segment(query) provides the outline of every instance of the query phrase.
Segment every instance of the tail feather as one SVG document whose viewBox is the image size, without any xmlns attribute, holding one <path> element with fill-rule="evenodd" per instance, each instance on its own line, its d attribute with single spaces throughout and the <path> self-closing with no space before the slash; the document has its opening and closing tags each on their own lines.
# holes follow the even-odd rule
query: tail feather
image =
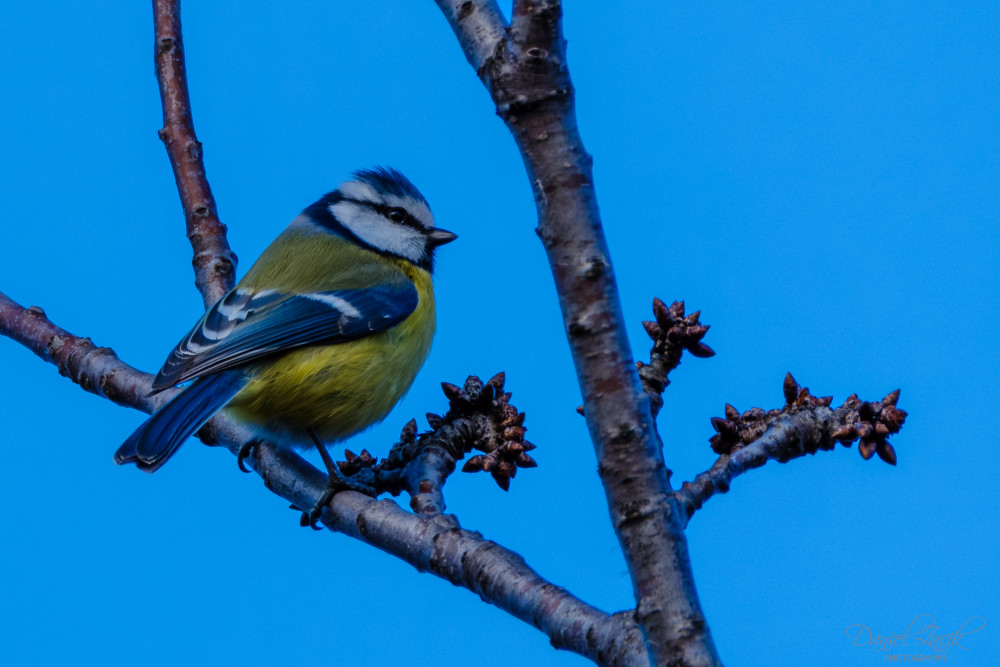
<svg viewBox="0 0 1000 667">
<path fill-rule="evenodd" d="M 186 439 L 201 427 L 241 389 L 246 385 L 248 378 L 238 371 L 232 370 L 209 375 L 196 380 L 147 419 L 121 446 L 114 455 L 116 464 L 135 463 L 139 469 L 149 472 L 154 472 L 167 461 Z"/>
</svg>

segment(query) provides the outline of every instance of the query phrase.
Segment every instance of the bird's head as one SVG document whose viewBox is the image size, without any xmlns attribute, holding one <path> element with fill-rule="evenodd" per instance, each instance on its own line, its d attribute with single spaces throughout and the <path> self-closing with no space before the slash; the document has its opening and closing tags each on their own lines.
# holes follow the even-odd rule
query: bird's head
<svg viewBox="0 0 1000 667">
<path fill-rule="evenodd" d="M 432 269 L 434 249 L 456 239 L 457 235 L 447 230 L 436 228 L 429 205 L 417 188 L 401 173 L 391 168 L 377 168 L 355 172 L 353 179 L 343 183 L 333 192 L 325 196 L 305 211 L 312 219 L 336 232 L 344 234 L 375 251 L 409 261 L 428 270 Z"/>
</svg>

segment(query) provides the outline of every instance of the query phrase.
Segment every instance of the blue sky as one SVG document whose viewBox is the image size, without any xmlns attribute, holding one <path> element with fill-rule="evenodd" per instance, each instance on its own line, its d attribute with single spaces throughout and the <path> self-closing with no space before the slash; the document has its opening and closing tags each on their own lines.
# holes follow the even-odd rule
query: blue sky
<svg viewBox="0 0 1000 667">
<path fill-rule="evenodd" d="M 987 626 L 947 654 L 949 664 L 987 665 L 1000 653 L 995 434 L 1000 218 L 999 7 L 995 2 L 673 3 L 567 3 L 565 25 L 581 130 L 594 159 L 597 191 L 637 359 L 649 350 L 641 325 L 654 295 L 702 310 L 716 358 L 685 361 L 673 376 L 659 424 L 676 485 L 712 464 L 710 420 L 724 405 L 778 407 L 787 370 L 818 395 L 881 397 L 898 386 L 909 420 L 894 441 L 900 465 L 862 461 L 854 447 L 753 471 L 695 515 L 688 532 L 697 586 L 722 658 L 730 665 L 879 664 L 882 655 L 850 643 L 846 628 L 861 624 L 883 634 L 902 633 L 915 617 L 930 614 L 942 635 L 981 615 Z M 404 171 L 429 198 L 440 225 L 461 234 L 438 261 L 439 328 L 432 355 L 409 395 L 386 421 L 349 444 L 383 455 L 408 418 L 445 409 L 438 383 L 504 371 L 537 449 L 538 469 L 522 472 L 506 495 L 481 476 L 455 474 L 446 487 L 447 503 L 463 524 L 523 554 L 541 574 L 607 611 L 632 607 L 629 579 L 610 525 L 584 423 L 573 411 L 580 401 L 521 159 L 433 2 L 253 3 L 187 2 L 183 14 L 196 126 L 212 185 L 242 271 L 297 212 L 358 168 L 385 163 Z M 154 477 L 112 465 L 111 455 L 142 417 L 82 391 L 24 349 L 0 339 L 5 448 L 0 487 L 0 662 L 5 664 L 162 665 L 294 664 L 321 660 L 347 665 L 584 664 L 574 655 L 553 652 L 542 635 L 460 590 L 343 536 L 301 530 L 296 515 L 223 452 L 191 442 Z M 200 312 L 180 208 L 158 130 L 161 120 L 152 64 L 151 14 L 147 4 L 99 1 L 12 4 L 2 44 L 0 200 L 5 210 L 0 289 L 19 302 L 42 306 L 57 324 L 115 349 L 126 362 L 153 372 Z"/>
</svg>

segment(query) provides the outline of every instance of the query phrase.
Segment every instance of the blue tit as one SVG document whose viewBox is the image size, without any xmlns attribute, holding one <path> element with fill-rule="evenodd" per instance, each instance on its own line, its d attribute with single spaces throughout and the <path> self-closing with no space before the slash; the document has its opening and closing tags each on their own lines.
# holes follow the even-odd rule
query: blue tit
<svg viewBox="0 0 1000 667">
<path fill-rule="evenodd" d="M 436 322 L 432 275 L 434 249 L 457 238 L 454 233 L 435 227 L 428 203 L 412 183 L 395 169 L 364 170 L 304 210 L 266 249 L 238 284 L 209 309 L 174 349 L 153 381 L 153 393 L 194 380 L 150 417 L 119 448 L 114 457 L 117 464 L 133 463 L 151 473 L 164 464 L 183 443 L 219 410 L 251 427 L 259 437 L 280 445 L 301 448 L 341 441 L 384 419 L 409 388 L 430 349 Z"/>
</svg>

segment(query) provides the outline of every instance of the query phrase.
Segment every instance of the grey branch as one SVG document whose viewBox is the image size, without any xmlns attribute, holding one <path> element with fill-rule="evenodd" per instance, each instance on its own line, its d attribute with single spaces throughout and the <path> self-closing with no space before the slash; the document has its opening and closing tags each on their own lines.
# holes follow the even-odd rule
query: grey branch
<svg viewBox="0 0 1000 667">
<path fill-rule="evenodd" d="M 514 4 L 510 25 L 500 34 L 503 18 L 495 2 L 456 2 L 437 0 L 469 60 L 491 95 L 498 113 L 511 131 L 524 159 L 540 219 L 537 230 L 548 255 L 583 398 L 585 411 L 614 527 L 630 570 L 639 620 L 652 661 L 658 664 L 711 665 L 720 663 L 695 591 L 684 533 L 685 518 L 676 505 L 651 412 L 650 400 L 640 384 L 627 338 L 612 266 L 599 216 L 591 165 L 576 124 L 573 92 L 561 26 L 561 5 L 558 1 L 518 0 Z"/>
<path fill-rule="evenodd" d="M 492 0 L 435 0 L 445 16 L 459 40 L 462 49 L 468 61 L 482 79 L 484 63 L 493 56 L 496 48 L 505 38 L 507 24 L 497 3 Z"/>
<path fill-rule="evenodd" d="M 629 612 L 608 615 L 580 601 L 565 590 L 546 581 L 531 569 L 518 554 L 482 537 L 479 533 L 462 529 L 453 515 L 418 516 L 405 511 L 390 500 L 377 501 L 359 493 L 348 491 L 337 494 L 322 515 L 323 524 L 398 557 L 422 572 L 428 572 L 475 593 L 487 601 L 545 632 L 554 647 L 572 651 L 603 665 L 647 665 L 639 630 Z M 326 476 L 289 450 L 266 445 L 254 449 L 253 463 L 269 489 L 300 507 L 310 507 L 322 495 Z"/>
<path fill-rule="evenodd" d="M 648 664 L 632 611 L 609 615 L 587 604 L 535 573 L 519 555 L 473 532 L 461 529 L 455 517 L 442 514 L 419 516 L 405 511 L 389 500 L 377 501 L 356 492 L 339 492 L 324 510 L 322 520 L 329 528 L 361 540 L 398 557 L 424 572 L 429 572 L 480 595 L 485 600 L 547 633 L 554 647 L 573 651 L 600 664 L 637 666 Z M 85 389 L 121 404 L 150 412 L 168 397 L 155 396 L 155 401 L 147 396 L 153 377 L 124 363 L 110 349 L 97 347 L 89 339 L 78 337 L 50 322 L 40 307 L 24 308 L 0 292 L 0 332 L 27 347 Z M 312 507 L 321 496 L 327 477 L 293 451 L 264 443 L 256 447 L 248 460 L 262 478 L 267 488 L 299 507 Z M 226 446 L 235 455 L 252 436 L 245 428 L 217 414 L 197 435 L 206 443 Z"/>
<path fill-rule="evenodd" d="M 202 154 L 202 146 L 195 134 L 187 84 L 181 28 L 179 0 L 154 0 L 155 67 L 163 111 L 163 127 L 159 132 L 172 166 L 185 217 L 188 235 L 194 254 L 192 262 L 195 271 L 196 285 L 207 308 L 216 302 L 233 286 L 237 260 L 227 241 L 226 229 L 218 217 L 216 203 L 207 179 Z"/>
<path fill-rule="evenodd" d="M 877 453 L 881 459 L 892 465 L 896 465 L 896 451 L 888 441 L 889 436 L 899 432 L 907 416 L 907 412 L 898 408 L 899 390 L 891 392 L 878 402 L 861 401 L 855 393 L 848 397 L 843 405 L 832 410 L 829 406 L 833 397 L 815 397 L 788 372 L 783 387 L 787 403 L 782 409 L 767 411 L 755 407 L 741 414 L 727 403 L 725 418 L 713 418 L 712 423 L 717 432 L 711 439 L 713 449 L 721 455 L 711 467 L 690 482 L 685 482 L 675 496 L 686 517 L 685 523 L 714 493 L 727 493 L 734 478 L 771 460 L 782 463 L 824 450 L 833 450 L 838 442 L 848 448 L 854 440 L 859 440 L 858 451 L 866 461 Z"/>
<path fill-rule="evenodd" d="M 0 292 L 0 334 L 19 342 L 45 361 L 55 364 L 61 374 L 91 393 L 107 398 L 120 405 L 134 407 L 150 414 L 157 404 L 147 396 L 153 376 L 139 371 L 121 361 L 110 348 L 96 346 L 89 338 L 80 338 L 58 327 L 49 320 L 42 309 L 36 306 L 24 308 Z"/>
<path fill-rule="evenodd" d="M 849 409 L 843 406 L 834 410 L 827 407 L 819 406 L 784 416 L 769 427 L 760 438 L 728 455 L 724 454 L 718 458 L 712 467 L 696 476 L 691 482 L 685 482 L 675 495 L 688 520 L 713 494 L 727 492 L 733 479 L 751 469 L 762 466 L 770 460 L 783 462 L 815 452 L 819 449 L 832 449 L 837 442 L 831 438 L 831 434 L 844 425 Z"/>
</svg>

